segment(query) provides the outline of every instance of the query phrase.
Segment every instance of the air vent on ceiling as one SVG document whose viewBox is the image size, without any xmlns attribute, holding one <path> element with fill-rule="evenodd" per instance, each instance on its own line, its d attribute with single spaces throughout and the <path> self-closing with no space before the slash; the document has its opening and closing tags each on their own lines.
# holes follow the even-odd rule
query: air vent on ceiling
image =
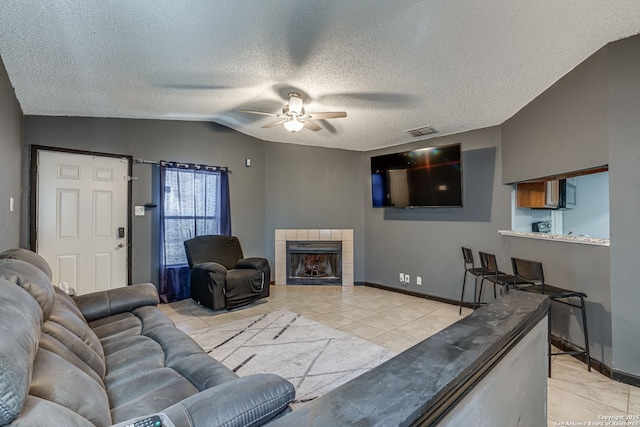
<svg viewBox="0 0 640 427">
<path fill-rule="evenodd" d="M 437 131 L 432 128 L 433 127 L 427 126 L 417 128 L 404 131 L 408 133 L 412 136 L 417 137 L 422 136 L 434 133 Z"/>
</svg>

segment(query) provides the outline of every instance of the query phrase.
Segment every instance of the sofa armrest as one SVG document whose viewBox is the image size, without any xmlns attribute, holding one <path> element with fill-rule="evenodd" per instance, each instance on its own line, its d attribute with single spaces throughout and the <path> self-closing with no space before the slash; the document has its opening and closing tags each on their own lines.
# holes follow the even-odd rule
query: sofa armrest
<svg viewBox="0 0 640 427">
<path fill-rule="evenodd" d="M 271 273 L 270 266 L 267 259 L 259 257 L 248 257 L 250 258 L 245 258 L 238 261 L 235 268 L 240 269 L 255 269 L 261 271 L 262 275 L 262 285 L 263 289 L 262 293 L 262 297 L 268 297 L 270 292 L 270 287 Z"/>
<path fill-rule="evenodd" d="M 155 285 L 148 283 L 142 283 L 114 289 L 82 295 L 74 298 L 75 302 L 88 322 L 115 314 L 131 311 L 142 306 L 155 305 L 159 303 L 158 293 Z"/>
<path fill-rule="evenodd" d="M 255 426 L 261 425 L 276 417 L 288 408 L 295 396 L 295 388 L 289 381 L 275 374 L 256 374 L 226 382 L 215 387 L 205 390 L 187 398 L 163 411 L 170 420 L 177 426 L 209 427 L 220 426 L 232 427 Z"/>
<path fill-rule="evenodd" d="M 264 271 L 270 268 L 268 262 L 265 258 L 255 257 L 249 257 L 251 258 L 246 258 L 239 260 L 236 264 L 235 269 L 254 269 Z"/>
<path fill-rule="evenodd" d="M 227 273 L 228 269 L 221 264 L 214 262 L 204 262 L 202 263 L 198 263 L 193 266 L 192 270 L 197 269 L 205 270 L 208 272 L 218 274 L 224 277 Z"/>
</svg>

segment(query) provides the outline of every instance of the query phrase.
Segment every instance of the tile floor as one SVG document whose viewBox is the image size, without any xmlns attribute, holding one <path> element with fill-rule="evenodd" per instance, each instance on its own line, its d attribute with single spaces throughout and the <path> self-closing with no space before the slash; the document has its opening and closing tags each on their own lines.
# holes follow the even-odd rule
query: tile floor
<svg viewBox="0 0 640 427">
<path fill-rule="evenodd" d="M 270 297 L 243 308 L 230 311 L 216 312 L 197 305 L 190 299 L 161 306 L 181 330 L 188 332 L 278 310 L 289 310 L 326 325 L 360 337 L 395 351 L 400 352 L 455 322 L 461 318 L 456 306 L 369 287 L 360 286 L 348 288 L 333 286 L 273 286 Z M 603 416 L 640 415 L 640 388 L 613 381 L 595 371 L 587 372 L 586 365 L 569 356 L 554 356 L 552 363 L 552 377 L 548 381 L 548 426 L 571 425 L 587 425 L 601 421 Z M 640 425 L 640 420 L 629 421 L 625 425 Z M 467 315 L 472 310 L 463 308 L 462 316 Z"/>
</svg>

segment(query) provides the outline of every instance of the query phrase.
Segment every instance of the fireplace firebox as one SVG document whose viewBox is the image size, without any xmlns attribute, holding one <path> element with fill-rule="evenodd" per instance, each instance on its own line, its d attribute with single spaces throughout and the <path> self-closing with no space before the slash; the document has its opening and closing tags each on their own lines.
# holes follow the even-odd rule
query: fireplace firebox
<svg viewBox="0 0 640 427">
<path fill-rule="evenodd" d="M 287 275 L 287 285 L 342 285 L 342 262 L 341 258 L 342 250 L 342 241 L 287 241 L 286 247 Z"/>
</svg>

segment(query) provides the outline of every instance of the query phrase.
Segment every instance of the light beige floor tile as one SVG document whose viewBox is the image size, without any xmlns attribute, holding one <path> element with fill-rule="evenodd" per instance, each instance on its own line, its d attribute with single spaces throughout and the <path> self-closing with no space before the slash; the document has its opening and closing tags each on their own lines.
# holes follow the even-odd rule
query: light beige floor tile
<svg viewBox="0 0 640 427">
<path fill-rule="evenodd" d="M 627 408 L 630 386 L 626 384 L 614 381 L 593 369 L 589 372 L 585 363 L 569 355 L 557 355 L 552 358 L 552 377 L 549 384 L 568 390 L 580 396 L 587 397 L 617 408 L 623 411 Z"/>
<path fill-rule="evenodd" d="M 349 324 L 342 326 L 337 329 L 350 334 L 357 336 L 366 340 L 370 340 L 384 333 L 384 331 L 378 329 L 358 322 L 354 322 Z"/>
<path fill-rule="evenodd" d="M 360 322 L 384 331 L 387 332 L 397 328 L 408 323 L 414 319 L 407 319 L 406 317 L 400 316 L 394 311 L 391 312 L 385 312 L 361 319 L 360 318 Z"/>
<path fill-rule="evenodd" d="M 551 420 L 564 422 L 571 421 L 576 423 L 581 422 L 595 422 L 600 421 L 597 416 L 621 414 L 621 411 L 611 406 L 582 397 L 574 393 L 549 385 L 548 388 L 548 416 Z"/>
<path fill-rule="evenodd" d="M 354 322 L 352 319 L 343 316 L 335 313 L 325 313 L 309 316 L 312 320 L 330 327 L 335 329 L 339 329 L 338 328 Z"/>
<path fill-rule="evenodd" d="M 386 311 L 391 309 L 397 306 L 396 304 L 390 304 L 390 300 L 382 296 L 378 296 L 373 299 L 369 299 L 365 301 L 354 301 L 353 305 L 363 308 L 367 309 L 371 309 L 381 311 Z"/>
<path fill-rule="evenodd" d="M 312 316 L 326 314 L 327 312 L 328 311 L 312 306 L 299 306 L 298 308 L 294 310 L 289 310 L 304 316 L 308 317 Z"/>
<path fill-rule="evenodd" d="M 413 346 L 415 342 L 392 332 L 387 332 L 382 334 L 371 339 L 370 341 L 395 352 L 399 353 Z"/>
<path fill-rule="evenodd" d="M 640 388 L 634 386 L 630 386 L 630 391 L 628 405 L 628 414 L 633 415 L 640 415 Z"/>
<path fill-rule="evenodd" d="M 331 312 L 334 313 L 339 314 L 345 317 L 350 318 L 356 321 L 361 319 L 375 315 L 376 313 L 375 311 L 369 310 L 354 306 L 341 306 Z"/>
<path fill-rule="evenodd" d="M 420 342 L 442 329 L 431 327 L 425 318 L 420 318 L 416 320 L 408 323 L 397 328 L 391 331 L 406 338 L 414 341 L 414 343 Z"/>
<path fill-rule="evenodd" d="M 615 382 L 610 380 L 606 381 L 586 381 L 581 383 L 571 378 L 569 380 L 552 378 L 548 379 L 548 385 L 574 394 L 615 408 L 626 413 L 627 409 L 629 396 L 629 386 L 625 384 Z M 563 379 L 571 376 L 569 375 L 562 375 Z M 564 371 L 561 369 L 556 369 L 556 371 Z"/>
</svg>

